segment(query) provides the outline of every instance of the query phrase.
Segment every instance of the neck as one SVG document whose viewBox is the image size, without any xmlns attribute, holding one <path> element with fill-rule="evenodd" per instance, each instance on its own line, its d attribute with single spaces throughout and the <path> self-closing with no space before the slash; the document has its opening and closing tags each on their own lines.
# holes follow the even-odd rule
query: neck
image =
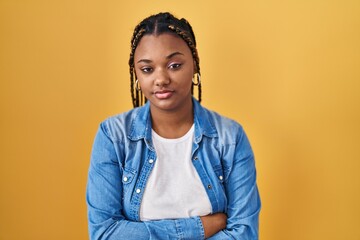
<svg viewBox="0 0 360 240">
<path fill-rule="evenodd" d="M 184 108 L 182 111 L 170 112 L 172 111 L 157 111 L 151 108 L 152 127 L 155 132 L 159 135 L 165 138 L 178 138 L 186 134 L 189 130 L 193 124 L 194 119 L 193 114 L 193 107 L 191 103 L 191 107 Z"/>
</svg>

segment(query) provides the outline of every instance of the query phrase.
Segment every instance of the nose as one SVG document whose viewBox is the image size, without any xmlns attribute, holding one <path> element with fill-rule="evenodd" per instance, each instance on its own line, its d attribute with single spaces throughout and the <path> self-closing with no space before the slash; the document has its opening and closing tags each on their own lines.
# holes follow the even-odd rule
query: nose
<svg viewBox="0 0 360 240">
<path fill-rule="evenodd" d="M 160 69 L 157 73 L 155 77 L 155 85 L 157 86 L 161 86 L 168 85 L 170 82 L 170 77 L 168 73 L 164 70 Z"/>
</svg>

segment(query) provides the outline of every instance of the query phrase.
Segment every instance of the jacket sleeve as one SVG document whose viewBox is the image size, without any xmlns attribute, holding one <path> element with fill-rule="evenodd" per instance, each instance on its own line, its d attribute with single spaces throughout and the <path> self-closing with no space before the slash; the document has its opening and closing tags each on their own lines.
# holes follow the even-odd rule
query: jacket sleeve
<svg viewBox="0 0 360 240">
<path fill-rule="evenodd" d="M 228 239 L 247 240 L 258 240 L 258 235 L 259 213 L 260 212 L 261 204 L 256 181 L 256 173 L 254 157 L 250 144 L 246 135 L 241 129 L 237 142 L 235 146 L 235 150 L 229 175 L 225 181 L 225 189 L 228 201 L 227 210 L 227 216 L 228 216 L 226 229 L 221 231 L 209 238 L 212 240 Z"/>
<path fill-rule="evenodd" d="M 123 215 L 122 196 L 122 174 L 117 155 L 112 140 L 106 135 L 103 125 L 101 125 L 96 135 L 92 151 L 87 184 L 86 195 L 86 199 L 88 211 L 88 224 L 90 239 L 93 240 L 107 239 L 105 240 L 125 239 L 129 240 L 168 239 L 204 239 L 204 232 L 200 217 L 187 218 L 170 220 L 151 221 L 141 222 L 130 221 Z"/>
</svg>

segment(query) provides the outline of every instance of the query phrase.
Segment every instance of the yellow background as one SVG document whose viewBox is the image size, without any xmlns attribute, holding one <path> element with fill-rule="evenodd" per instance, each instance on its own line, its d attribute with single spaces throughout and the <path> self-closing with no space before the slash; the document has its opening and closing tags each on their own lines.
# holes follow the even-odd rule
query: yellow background
<svg viewBox="0 0 360 240">
<path fill-rule="evenodd" d="M 161 11 L 172 11 L 175 15 L 187 18 L 191 23 L 197 36 L 201 64 L 203 88 L 203 105 L 241 122 L 248 134 L 255 152 L 259 184 L 263 205 L 260 221 L 260 237 L 264 240 L 360 240 L 360 0 L 336 0 L 207 1 L 140 0 L 129 1 L 33 0 L 0 0 L 0 230 L 0 240 L 25 239 L 50 240 L 65 239 L 87 239 L 85 189 L 89 159 L 93 138 L 99 123 L 107 117 L 131 108 L 128 68 L 129 43 L 133 28 L 144 16 Z"/>
</svg>

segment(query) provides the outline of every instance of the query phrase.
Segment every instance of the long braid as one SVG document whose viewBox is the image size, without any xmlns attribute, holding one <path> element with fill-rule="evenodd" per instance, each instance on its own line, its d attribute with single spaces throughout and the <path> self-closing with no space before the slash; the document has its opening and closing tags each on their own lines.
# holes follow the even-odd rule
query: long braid
<svg viewBox="0 0 360 240">
<path fill-rule="evenodd" d="M 133 107 L 137 107 L 143 105 L 147 100 L 143 94 L 140 89 L 138 89 L 135 82 L 136 80 L 136 73 L 134 67 L 134 57 L 135 51 L 142 37 L 146 34 L 159 34 L 167 32 L 173 32 L 185 41 L 190 49 L 195 63 L 198 84 L 192 84 L 191 91 L 193 95 L 194 85 L 198 86 L 198 101 L 201 102 L 201 90 L 200 71 L 199 58 L 196 46 L 196 41 L 195 36 L 193 30 L 191 26 L 186 19 L 183 18 L 179 20 L 170 13 L 158 13 L 160 14 L 153 15 L 145 19 L 139 24 L 135 27 L 133 35 L 131 41 L 131 49 L 129 61 L 130 73 L 130 87 Z"/>
<path fill-rule="evenodd" d="M 134 73 L 134 54 L 137 46 L 141 38 L 144 34 L 146 29 L 142 28 L 140 23 L 135 29 L 134 34 L 131 41 L 131 50 L 129 62 L 130 70 L 130 87 L 133 105 L 133 107 L 137 107 L 141 105 L 143 101 L 139 102 L 139 95 L 142 96 L 142 94 L 136 87 L 134 83 L 134 77 L 136 77 Z"/>
<path fill-rule="evenodd" d="M 201 75 L 200 71 L 200 67 L 199 58 L 198 52 L 196 48 L 196 38 L 193 30 L 191 25 L 189 23 L 185 18 L 182 18 L 181 21 L 185 22 L 188 27 L 189 27 L 191 36 L 193 37 L 194 45 L 196 52 L 196 57 L 194 58 L 196 63 L 196 67 L 198 75 L 197 74 L 198 90 L 198 101 L 201 102 L 202 93 L 202 89 L 200 75 Z"/>
</svg>

